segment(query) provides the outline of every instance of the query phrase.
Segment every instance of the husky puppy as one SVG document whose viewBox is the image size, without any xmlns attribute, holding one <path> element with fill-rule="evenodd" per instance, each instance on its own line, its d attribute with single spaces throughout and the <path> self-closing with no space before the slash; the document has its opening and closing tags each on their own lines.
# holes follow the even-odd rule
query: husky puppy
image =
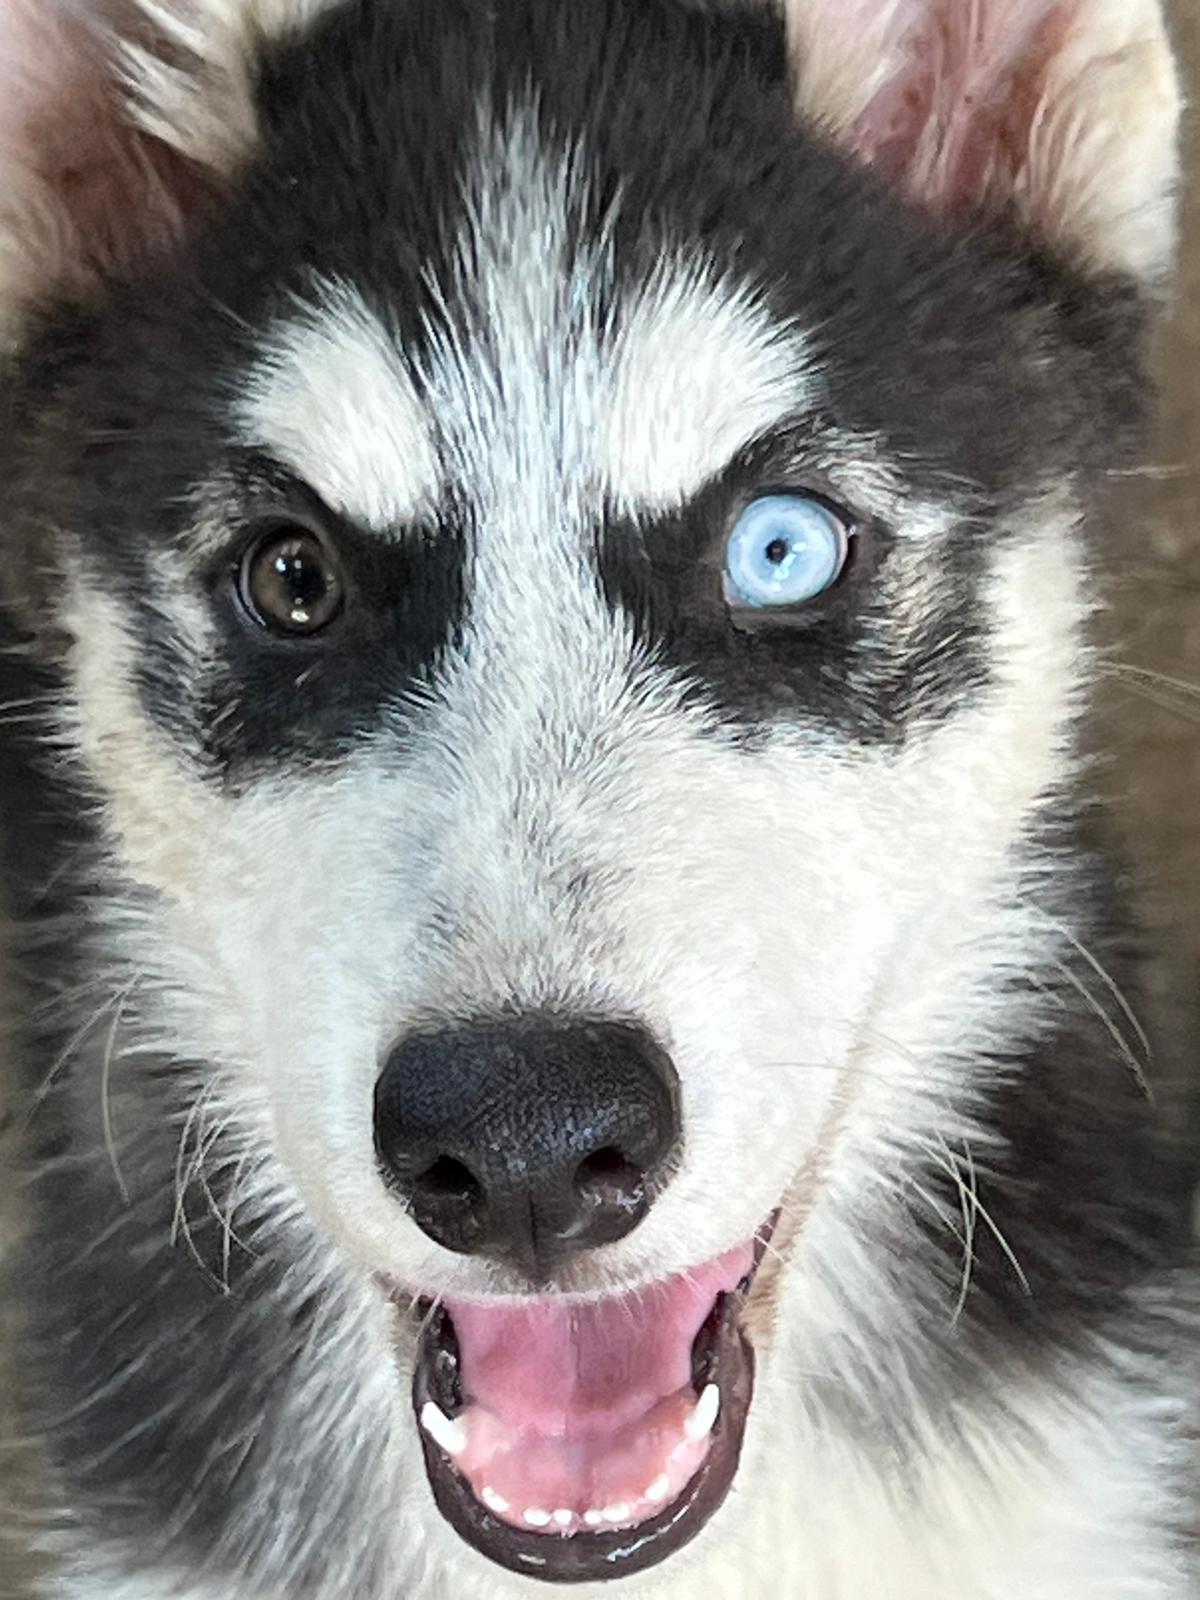
<svg viewBox="0 0 1200 1600">
<path fill-rule="evenodd" d="M 5 0 L 0 16 L 0 247 L 4 871 L 12 944 L 10 1062 L 23 1217 L 3 1292 L 18 1321 L 19 1434 L 37 1449 L 42 1594 L 57 1600 L 516 1600 L 556 1583 L 661 1600 L 1181 1600 L 1197 1592 L 1188 1529 L 1189 1300 L 1184 1171 L 1148 1088 L 1121 877 L 1098 843 L 1081 752 L 1092 556 L 1108 480 L 1136 460 L 1146 407 L 1145 336 L 1171 260 L 1178 89 L 1156 0 Z"/>
</svg>

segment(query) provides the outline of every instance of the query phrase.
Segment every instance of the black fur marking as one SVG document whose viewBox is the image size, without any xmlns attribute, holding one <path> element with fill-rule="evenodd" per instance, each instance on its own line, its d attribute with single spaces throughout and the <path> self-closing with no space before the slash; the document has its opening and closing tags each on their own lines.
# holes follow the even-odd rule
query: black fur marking
<svg viewBox="0 0 1200 1600">
<path fill-rule="evenodd" d="M 0 464 L 12 497 L 3 537 L 33 594 L 55 580 L 28 555 L 54 526 L 78 531 L 97 577 L 134 607 L 146 645 L 141 688 L 151 712 L 231 783 L 262 766 L 334 753 L 419 684 L 462 623 L 470 509 L 457 508 L 435 541 L 378 548 L 353 528 L 335 530 L 365 602 L 353 644 L 313 675 L 304 717 L 296 714 L 293 665 L 247 634 L 215 593 L 224 659 L 196 667 L 155 607 L 148 550 L 176 544 L 188 524 L 187 494 L 229 472 L 228 392 L 276 308 L 315 271 L 350 278 L 420 356 L 428 272 L 445 278 L 466 146 L 484 79 L 499 105 L 536 88 L 548 137 L 585 140 L 599 215 L 621 187 L 616 239 L 619 270 L 636 279 L 667 242 L 696 242 L 763 285 L 780 314 L 818 331 L 822 418 L 876 438 L 919 495 L 966 487 L 972 507 L 935 609 L 890 653 L 868 590 L 906 557 L 903 528 L 864 528 L 861 565 L 797 633 L 745 642 L 697 587 L 741 479 L 715 485 L 680 515 L 598 532 L 599 582 L 660 653 L 738 729 L 792 711 L 863 739 L 892 738 L 979 680 L 974 590 L 983 538 L 1035 483 L 1112 466 L 1138 410 L 1139 311 L 1123 286 L 1087 287 L 1002 226 L 949 228 L 909 211 L 790 122 L 779 32 L 769 20 L 652 0 L 519 0 L 502 8 L 456 0 L 363 1 L 265 64 L 269 144 L 196 256 L 92 317 L 63 313 L 17 373 Z M 257 1258 L 226 1237 L 222 1140 L 208 1152 L 209 1196 L 183 1156 L 183 1226 L 175 1226 L 178 1141 L 206 1069 L 129 1056 L 110 1088 L 118 1161 L 133 1204 L 124 1207 L 105 1145 L 100 1089 L 107 1018 L 69 1053 L 25 1132 L 32 1242 L 5 1269 L 31 1320 L 19 1395 L 26 1432 L 45 1438 L 85 1546 L 126 1542 L 147 1569 L 160 1556 L 229 1595 L 238 1586 L 295 1594 L 382 1595 L 394 1506 L 377 1503 L 387 1433 L 361 1427 L 372 1406 L 349 1392 L 358 1371 L 342 1287 L 314 1299 L 304 1263 L 320 1245 L 305 1223 L 247 1231 Z M 854 1371 L 854 1351 L 822 1351 L 822 1366 L 848 1370 L 818 1398 L 835 1415 L 857 1393 L 868 1447 L 903 1460 L 916 1393 L 952 1425 L 955 1400 L 983 1427 L 1004 1413 L 1007 1383 L 1032 1373 L 1071 1383 L 1066 1358 L 1110 1330 L 1160 1374 L 1173 1337 L 1158 1291 L 1187 1256 L 1173 1150 L 1085 1000 L 1064 982 L 1060 1028 L 997 1059 L 983 1111 L 1008 1142 L 977 1180 L 1034 1293 L 1029 1296 L 985 1223 L 976 1225 L 976 1264 L 957 1325 L 950 1320 L 963 1262 L 953 1238 L 914 1194 L 898 1206 L 894 1235 L 864 1230 L 882 1283 L 895 1274 L 922 1321 L 916 1346 L 872 1347 L 870 1368 Z M 97 846 L 85 799 L 56 754 L 6 729 L 0 821 L 6 895 L 31 936 L 14 1043 L 23 1112 L 95 1000 L 86 863 Z M 1100 873 L 1066 885 L 1089 944 L 1133 990 L 1111 930 L 1124 914 L 1098 891 Z M 0 700 L 63 691 L 53 669 L 4 653 Z M 934 1154 L 914 1175 L 953 1218 L 958 1188 Z M 314 1405 L 331 1417 L 311 1449 Z M 219 586 L 224 559 L 195 582 Z"/>
<path fill-rule="evenodd" d="M 235 522 L 250 530 L 249 537 L 211 563 L 205 581 L 221 638 L 216 663 L 204 674 L 197 720 L 206 757 L 222 772 L 244 780 L 263 762 L 265 754 L 283 750 L 311 765 L 353 748 L 371 728 L 378 707 L 391 710 L 393 728 L 401 729 L 417 717 L 417 695 L 432 681 L 443 653 L 459 644 L 466 603 L 465 555 L 468 535 L 462 520 L 449 510 L 435 523 L 411 526 L 392 540 L 365 533 L 319 504 L 308 490 L 277 471 L 252 474 Z M 260 518 L 294 519 L 320 529 L 338 561 L 346 591 L 342 613 L 327 631 L 308 639 L 280 639 L 248 616 L 237 594 L 237 570 L 243 550 L 256 536 Z M 145 681 L 147 705 L 165 722 L 178 713 L 178 668 L 167 659 L 147 658 L 159 670 Z"/>
<path fill-rule="evenodd" d="M 218 608 L 224 655 L 197 665 L 158 607 L 147 552 L 186 527 L 191 492 L 231 470 L 228 404 L 261 333 L 316 276 L 351 281 L 421 364 L 430 327 L 460 311 L 451 252 L 463 219 L 463 186 L 485 100 L 498 111 L 535 99 L 548 148 L 579 147 L 590 190 L 573 220 L 583 242 L 610 220 L 618 291 L 644 281 L 668 249 L 706 252 L 720 269 L 759 287 L 780 319 L 811 332 L 816 392 L 797 405 L 794 442 L 868 436 L 918 496 L 970 501 L 957 552 L 941 565 L 937 608 L 903 631 L 864 592 L 853 622 L 739 637 L 695 601 L 685 550 L 724 527 L 711 496 L 645 530 L 658 555 L 647 569 L 610 529 L 601 538 L 608 595 L 635 615 L 659 659 L 707 697 L 727 729 L 798 716 L 866 741 L 901 739 L 912 720 L 942 716 L 986 680 L 978 639 L 976 544 L 1035 487 L 1124 459 L 1142 400 L 1134 377 L 1141 329 L 1134 300 L 1120 288 L 1086 287 L 1014 231 L 923 217 L 793 121 L 780 27 L 765 13 L 682 8 L 675 0 L 531 0 L 499 10 L 448 0 L 382 6 L 359 0 L 263 63 L 260 91 L 267 133 L 262 151 L 185 265 L 118 297 L 105 316 L 32 354 L 25 370 L 31 400 L 56 383 L 61 428 L 50 441 L 54 473 L 70 468 L 68 502 L 55 519 L 84 533 L 97 577 L 136 605 L 147 706 L 236 784 L 264 765 L 336 757 L 432 675 L 464 619 L 471 508 L 462 504 L 437 528 L 403 531 L 390 551 L 339 528 L 357 569 L 358 593 L 336 652 L 316 642 L 299 699 L 287 651 L 255 651 Z"/>
<path fill-rule="evenodd" d="M 644 519 L 610 513 L 597 549 L 601 586 L 609 603 L 624 610 L 647 653 L 670 664 L 715 716 L 715 727 L 756 733 L 777 725 L 824 728 L 863 743 L 899 743 L 916 720 L 926 726 L 969 701 L 987 679 L 984 617 L 976 594 L 981 552 L 977 528 L 965 517 L 955 537 L 935 555 L 905 542 L 904 535 L 845 509 L 853 530 L 846 570 L 828 592 L 788 612 L 735 615 L 724 600 L 722 575 L 728 534 L 742 509 L 759 494 L 820 491 L 824 486 L 819 468 L 797 466 L 795 449 L 748 450 L 732 469 L 678 511 Z M 904 606 L 904 571 L 915 566 L 936 572 L 935 605 Z"/>
</svg>

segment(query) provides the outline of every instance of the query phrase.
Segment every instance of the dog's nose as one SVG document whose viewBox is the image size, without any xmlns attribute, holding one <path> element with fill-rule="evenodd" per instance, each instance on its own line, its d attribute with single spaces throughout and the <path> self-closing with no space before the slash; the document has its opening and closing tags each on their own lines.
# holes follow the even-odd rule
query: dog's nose
<svg viewBox="0 0 1200 1600">
<path fill-rule="evenodd" d="M 457 1027 L 448 1031 L 417 1033 L 403 1040 L 388 1058 L 375 1091 L 375 1143 L 381 1165 L 423 1232 L 452 1251 L 491 1256 L 538 1280 L 579 1252 L 620 1239 L 637 1227 L 665 1180 L 680 1134 L 678 1079 L 669 1057 L 643 1029 L 625 1022 L 536 1018 Z"/>
</svg>

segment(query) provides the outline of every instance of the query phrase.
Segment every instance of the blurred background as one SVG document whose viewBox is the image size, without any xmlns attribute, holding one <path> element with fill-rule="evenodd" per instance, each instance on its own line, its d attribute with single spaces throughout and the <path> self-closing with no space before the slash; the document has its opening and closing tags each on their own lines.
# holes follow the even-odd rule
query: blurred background
<svg viewBox="0 0 1200 1600">
<path fill-rule="evenodd" d="M 1112 664 L 1101 703 L 1098 739 L 1112 757 L 1106 776 L 1117 822 L 1139 881 L 1143 912 L 1153 942 L 1156 1015 L 1163 1078 L 1181 1077 L 1200 1130 L 1200 103 L 1200 4 L 1195 0 L 1168 0 L 1192 103 L 1186 120 L 1182 268 L 1173 305 L 1159 339 L 1158 360 L 1163 405 L 1146 473 L 1122 483 L 1105 560 L 1109 609 L 1103 626 Z"/>
</svg>

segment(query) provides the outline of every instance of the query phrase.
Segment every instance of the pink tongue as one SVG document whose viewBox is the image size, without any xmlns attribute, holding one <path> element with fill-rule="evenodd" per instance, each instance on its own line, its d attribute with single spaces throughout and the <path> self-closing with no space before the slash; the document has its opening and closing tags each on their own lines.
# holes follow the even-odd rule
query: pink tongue
<svg viewBox="0 0 1200 1600">
<path fill-rule="evenodd" d="M 566 1441 L 614 1433 L 690 1383 L 692 1346 L 718 1295 L 734 1289 L 752 1267 L 752 1244 L 743 1245 L 703 1266 L 632 1295 L 582 1303 L 564 1303 L 550 1297 L 509 1306 L 472 1302 L 446 1303 L 458 1337 L 462 1388 L 466 1396 L 521 1433 Z"/>
<path fill-rule="evenodd" d="M 752 1268 L 753 1246 L 748 1243 L 703 1266 L 631 1295 L 572 1305 L 551 1297 L 507 1306 L 475 1302 L 446 1302 L 458 1338 L 461 1383 L 466 1403 L 459 1417 L 455 1464 L 484 1505 L 512 1524 L 566 1534 L 597 1526 L 632 1526 L 680 1494 L 709 1451 L 708 1434 L 691 1420 L 697 1404 L 691 1381 L 691 1348 L 718 1295 L 733 1290 Z"/>
</svg>

